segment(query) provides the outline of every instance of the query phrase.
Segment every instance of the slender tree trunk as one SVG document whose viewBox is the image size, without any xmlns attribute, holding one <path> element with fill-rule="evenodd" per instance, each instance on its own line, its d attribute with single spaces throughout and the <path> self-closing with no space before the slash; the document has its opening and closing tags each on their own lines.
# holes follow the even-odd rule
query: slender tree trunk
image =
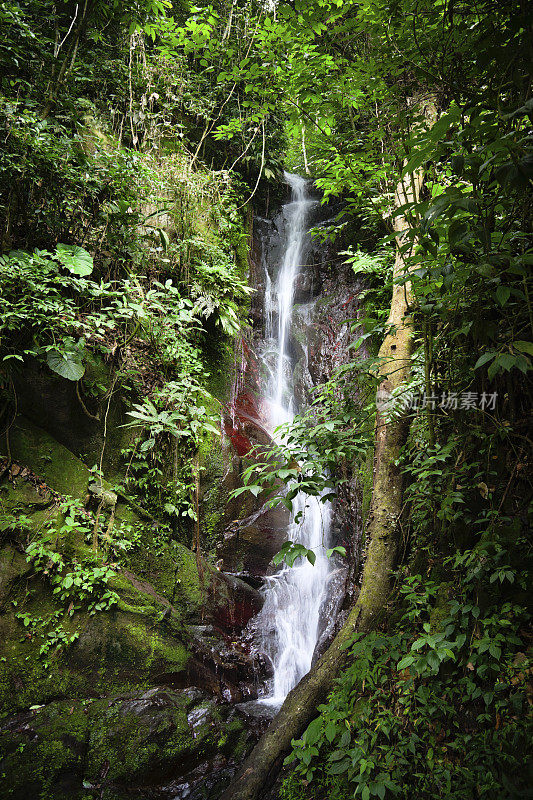
<svg viewBox="0 0 533 800">
<path fill-rule="evenodd" d="M 402 473 L 397 463 L 400 450 L 406 440 L 409 422 L 405 415 L 387 421 L 384 399 L 408 380 L 413 346 L 413 336 L 410 316 L 411 290 L 409 283 L 399 285 L 394 282 L 389 319 L 389 328 L 379 352 L 381 381 L 377 393 L 377 406 L 373 492 L 367 528 L 368 549 L 363 572 L 361 592 L 343 627 L 315 666 L 288 695 L 279 712 L 246 760 L 232 783 L 222 796 L 220 800 L 259 800 L 274 781 L 290 748 L 292 739 L 297 738 L 317 713 L 316 709 L 331 687 L 346 655 L 343 645 L 356 631 L 364 633 L 373 629 L 379 616 L 384 610 L 390 591 L 390 577 L 398 546 L 398 528 L 402 499 Z M 393 224 L 397 237 L 394 279 L 400 278 L 406 272 L 406 260 L 413 250 L 409 235 L 411 223 L 402 211 L 394 217 Z M 417 200 L 423 180 L 423 173 L 421 168 L 398 183 L 394 204 L 399 209 Z M 432 124 L 435 118 L 434 104 L 430 102 L 426 107 L 427 124 Z"/>
<path fill-rule="evenodd" d="M 69 43 L 59 70 L 59 74 L 55 77 L 58 62 L 54 62 L 52 69 L 51 83 L 45 105 L 41 112 L 41 118 L 44 119 L 48 117 L 56 100 L 62 86 L 66 81 L 74 65 L 80 41 L 85 33 L 86 28 L 90 14 L 93 10 L 94 4 L 93 0 L 85 0 L 84 6 L 79 21 L 74 30 L 75 31 L 72 39 Z M 59 54 L 59 48 L 56 43 L 54 55 L 57 60 Z"/>
</svg>

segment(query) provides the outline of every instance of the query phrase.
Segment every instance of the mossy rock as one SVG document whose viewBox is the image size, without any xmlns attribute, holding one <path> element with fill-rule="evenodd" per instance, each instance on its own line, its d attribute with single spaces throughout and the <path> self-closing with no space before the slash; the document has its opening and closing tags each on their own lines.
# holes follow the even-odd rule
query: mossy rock
<svg viewBox="0 0 533 800">
<path fill-rule="evenodd" d="M 86 465 L 69 450 L 46 432 L 24 417 L 19 416 L 10 433 L 10 449 L 13 460 L 24 467 L 30 469 L 37 477 L 37 485 L 26 479 L 17 478 L 15 482 L 4 482 L 0 499 L 0 506 L 5 514 L 16 510 L 31 517 L 32 526 L 35 530 L 58 512 L 55 507 L 49 508 L 50 490 L 85 502 L 89 486 L 94 483 L 94 477 Z M 155 584 L 156 590 L 169 598 L 173 596 L 176 577 L 176 553 L 160 541 L 159 530 L 162 526 L 139 507 L 119 495 L 115 510 L 115 530 L 123 523 L 135 529 L 142 529 L 142 545 L 129 555 L 126 562 L 129 568 Z M 80 557 L 84 556 L 84 542 L 71 543 L 78 548 Z M 111 496 L 109 484 L 104 479 L 103 487 L 105 494 Z"/>
<path fill-rule="evenodd" d="M 195 692 L 177 692 L 155 688 L 138 697 L 122 698 L 112 701 L 100 703 L 92 716 L 96 723 L 92 727 L 89 743 L 87 763 L 87 776 L 89 781 L 97 783 L 104 764 L 108 762 L 110 766 L 107 778 L 110 782 L 129 784 L 147 780 L 148 775 L 157 776 L 158 782 L 174 775 L 185 773 L 203 757 L 208 757 L 216 748 L 218 739 L 216 725 L 218 721 L 216 706 L 210 701 L 203 701 L 197 709 L 195 716 L 200 718 L 201 724 L 191 725 L 188 718 L 199 695 Z"/>
<path fill-rule="evenodd" d="M 80 795 L 79 789 L 84 787 L 80 779 L 86 754 L 89 731 L 88 706 L 83 703 L 69 701 L 53 703 L 45 708 L 38 708 L 17 716 L 1 727 L 0 734 L 0 790 L 2 797 L 23 800 L 30 798 L 56 798 L 62 800 Z"/>
<path fill-rule="evenodd" d="M 130 796 L 141 788 L 153 797 L 150 787 L 158 787 L 170 781 L 174 784 L 183 776 L 190 783 L 197 774 L 206 776 L 215 768 L 233 763 L 233 759 L 244 755 L 252 742 L 238 713 L 228 705 L 218 705 L 197 690 L 178 692 L 156 687 L 142 693 L 131 692 L 97 700 L 53 702 L 12 718 L 0 727 L 0 789 L 2 797 L 18 800 L 78 800 L 94 796 L 93 789 L 105 800 L 117 800 Z"/>
<path fill-rule="evenodd" d="M 13 584 L 30 572 L 31 568 L 26 559 L 25 555 L 15 547 L 8 544 L 0 550 L 0 602 L 8 596 Z"/>
<path fill-rule="evenodd" d="M 9 450 L 13 461 L 31 470 L 43 485 L 60 494 L 82 500 L 86 498 L 90 486 L 95 484 L 95 478 L 88 466 L 69 449 L 25 416 L 19 415 L 9 433 L 9 449 L 5 438 L 0 441 L 0 449 L 5 454 Z M 119 498 L 116 512 L 118 517 L 126 522 L 141 523 L 152 517 L 132 502 Z M 17 492 L 20 502 L 24 504 L 23 492 L 31 493 L 31 488 L 18 485 Z M 32 505 L 46 504 L 47 499 L 46 495 L 38 500 L 28 496 L 27 501 Z M 103 490 L 106 495 L 111 494 L 109 481 L 103 480 Z"/>
<path fill-rule="evenodd" d="M 191 551 L 179 542 L 163 537 L 157 526 L 145 524 L 143 528 L 142 541 L 140 545 L 125 555 L 124 566 L 139 578 L 148 581 L 156 591 L 182 610 L 184 616 L 194 615 L 203 603 L 204 593 L 200 585 L 195 557 Z"/>
<path fill-rule="evenodd" d="M 13 460 L 29 468 L 50 487 L 59 493 L 81 499 L 85 497 L 91 476 L 89 469 L 68 449 L 45 431 L 23 416 L 18 416 L 15 424 L 10 431 L 9 447 Z M 2 451 L 7 452 L 5 443 Z"/>
<path fill-rule="evenodd" d="M 0 657 L 4 662 L 0 684 L 0 711 L 5 715 L 37 703 L 47 703 L 54 697 L 69 696 L 86 698 L 107 692 L 110 687 L 148 687 L 156 674 L 170 675 L 186 685 L 189 654 L 184 643 L 187 639 L 187 630 L 173 609 L 154 592 L 144 591 L 123 576 L 117 576 L 113 585 L 121 592 L 118 608 L 92 615 L 82 611 L 70 616 L 63 614 L 59 623 L 66 635 L 77 634 L 78 638 L 73 644 L 43 657 L 38 653 L 45 638 L 38 633 L 31 635 L 14 615 L 19 609 L 34 619 L 49 619 L 58 608 L 55 599 L 44 582 L 34 577 L 32 581 L 32 594 L 25 599 L 26 581 L 20 581 L 19 591 L 11 594 L 9 598 L 18 604 L 13 609 L 8 606 L 0 616 Z M 20 570 L 27 567 L 25 561 L 18 566 Z M 7 548 L 7 561 L 12 549 Z M 45 630 L 54 629 L 55 622 Z"/>
<path fill-rule="evenodd" d="M 94 482 L 93 475 L 83 462 L 46 432 L 20 415 L 10 434 L 10 448 L 13 460 L 34 472 L 43 486 L 42 493 L 29 480 L 17 478 L 16 483 L 5 482 L 0 497 L 0 507 L 6 512 L 18 511 L 29 516 L 35 529 L 57 514 L 57 509 L 49 506 L 50 490 L 83 501 L 88 495 L 88 486 Z M 140 578 L 150 582 L 158 593 L 184 610 L 192 619 L 203 605 L 214 572 L 207 564 L 204 570 L 206 575 L 205 588 L 200 585 L 195 555 L 182 544 L 173 540 L 162 524 L 148 515 L 144 510 L 119 495 L 115 511 L 114 528 L 118 529 L 122 523 L 142 532 L 139 545 L 125 556 L 124 565 Z M 223 455 L 219 441 L 204 449 L 203 458 L 211 465 L 210 472 L 211 502 L 202 505 L 202 518 L 209 522 L 209 535 L 219 532 L 226 520 L 223 510 L 228 487 L 216 488 L 223 466 Z M 82 541 L 70 543 L 77 548 L 79 557 L 87 556 L 89 550 Z M 103 480 L 104 491 L 109 492 L 109 484 Z"/>
<path fill-rule="evenodd" d="M 115 509 L 115 528 L 125 521 L 139 533 L 137 545 L 127 554 L 126 563 L 107 586 L 118 595 L 117 606 L 92 615 L 81 609 L 69 616 L 58 602 L 45 575 L 36 574 L 23 553 L 29 537 L 47 521 L 63 523 L 55 493 L 84 498 L 92 477 L 89 469 L 66 448 L 32 423 L 20 418 L 11 438 L 11 449 L 16 465 L 2 487 L 0 499 L 5 514 L 24 516 L 25 524 L 6 531 L 0 552 L 0 657 L 3 668 L 0 680 L 0 715 L 4 715 L 6 758 L 0 772 L 5 771 L 9 798 L 94 798 L 89 786 L 105 786 L 105 800 L 128 798 L 131 781 L 160 780 L 169 764 L 176 771 L 199 768 L 216 753 L 243 752 L 249 742 L 241 722 L 211 704 L 207 723 L 192 734 L 187 704 L 174 689 L 198 686 L 219 697 L 229 692 L 233 698 L 242 699 L 253 681 L 254 664 L 243 654 L 233 652 L 215 626 L 232 630 L 244 624 L 258 600 L 248 585 L 221 575 L 203 558 L 200 578 L 196 554 L 171 539 L 157 522 L 118 498 Z M 153 731 L 121 702 L 102 699 L 111 695 L 138 698 L 161 684 L 172 687 L 172 702 L 153 715 Z M 86 564 L 102 562 L 81 532 L 64 533 L 52 545 L 70 559 Z M 39 651 L 47 633 L 59 625 L 67 636 L 79 635 L 73 643 L 41 655 Z M 50 619 L 61 609 L 62 615 L 41 631 L 24 626 L 16 614 L 21 611 L 33 620 Z M 34 730 L 35 714 L 39 715 L 39 731 L 28 740 L 28 731 Z M 25 719 L 24 732 L 8 728 Z M 27 711 L 34 706 L 46 706 L 46 710 Z M 207 638 L 201 628 L 211 628 Z"/>
<path fill-rule="evenodd" d="M 77 456 L 93 464 L 102 462 L 106 474 L 116 474 L 119 468 L 122 448 L 131 440 L 132 432 L 122 426 L 127 421 L 125 404 L 117 385 L 108 406 L 106 392 L 114 380 L 112 367 L 95 354 L 88 354 L 83 384 L 91 391 L 84 398 L 85 411 L 78 397 L 79 386 L 51 371 L 47 365 L 36 359 L 27 358 L 23 367 L 19 367 L 13 375 L 20 413 L 44 430 Z M 91 407 L 90 416 L 87 412 L 87 404 Z"/>
<path fill-rule="evenodd" d="M 201 605 L 194 608 L 189 601 L 173 606 L 147 582 L 125 570 L 110 580 L 108 587 L 119 595 L 118 603 L 113 609 L 90 615 L 86 610 L 76 611 L 71 617 L 57 602 L 46 579 L 29 571 L 26 559 L 9 543 L 0 552 L 0 562 L 6 588 L 0 615 L 0 658 L 4 665 L 0 679 L 0 715 L 8 715 L 57 698 L 90 698 L 126 687 L 138 690 L 162 682 L 174 686 L 201 686 L 219 696 L 228 692 L 237 698 L 244 697 L 253 683 L 255 666 L 249 656 L 229 648 L 218 627 L 231 631 L 241 628 L 260 607 L 261 595 L 246 584 L 231 576 L 217 575 L 208 594 L 200 585 L 193 554 L 186 550 L 189 573 L 182 571 L 185 597 L 195 596 Z M 58 630 L 68 638 L 75 634 L 77 638 L 72 644 L 56 646 L 42 655 L 40 650 L 53 630 Z M 23 626 L 24 619 L 16 619 L 19 611 L 38 624 L 35 628 Z M 38 620 L 51 621 L 40 629 Z M 58 619 L 53 618 L 58 609 L 62 612 Z M 191 621 L 204 624 L 191 625 Z"/>
<path fill-rule="evenodd" d="M 110 685 L 122 687 L 125 681 L 136 686 L 149 686 L 153 673 L 185 674 L 188 653 L 184 644 L 188 635 L 179 611 L 147 581 L 125 570 L 110 580 L 108 588 L 119 595 L 118 605 L 110 611 L 91 615 L 85 610 L 69 616 L 56 599 L 46 578 L 34 572 L 24 553 L 27 533 L 11 533 L 0 549 L 0 657 L 7 664 L 0 679 L 0 706 L 4 713 L 26 708 L 33 703 L 47 702 L 53 697 L 69 695 L 87 697 L 108 689 Z M 22 477 L 5 486 L 1 496 L 4 513 L 18 511 L 29 521 L 30 529 L 37 530 L 43 523 L 43 513 L 50 519 L 60 515 L 55 504 L 43 511 L 39 506 L 40 490 Z M 56 546 L 64 555 L 85 563 L 100 562 L 82 536 L 71 533 L 57 541 Z M 68 636 L 75 633 L 80 638 L 66 650 L 53 653 L 49 669 L 38 652 L 48 632 L 59 627 Z M 193 611 L 203 601 L 193 574 L 194 558 L 188 550 L 187 568 L 183 570 L 182 608 Z M 62 612 L 59 620 L 33 634 L 15 616 L 21 611 L 35 621 L 51 619 L 58 610 Z"/>
<path fill-rule="evenodd" d="M 200 445 L 198 456 L 201 470 L 200 479 L 200 526 L 203 549 L 214 554 L 221 543 L 225 531 L 238 516 L 242 508 L 250 504 L 249 498 L 230 499 L 230 492 L 241 485 L 240 460 L 227 437 L 207 434 Z"/>
</svg>

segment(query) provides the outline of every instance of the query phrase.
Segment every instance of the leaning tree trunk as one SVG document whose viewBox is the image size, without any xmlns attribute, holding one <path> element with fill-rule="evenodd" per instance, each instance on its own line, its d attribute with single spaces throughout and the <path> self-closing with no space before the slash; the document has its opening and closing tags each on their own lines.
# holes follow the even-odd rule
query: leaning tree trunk
<svg viewBox="0 0 533 800">
<path fill-rule="evenodd" d="M 316 708 L 330 688 L 346 655 L 343 645 L 356 631 L 365 632 L 373 628 L 387 601 L 390 591 L 390 577 L 398 546 L 398 525 L 402 500 L 402 474 L 398 462 L 400 450 L 406 440 L 409 423 L 405 415 L 387 421 L 385 400 L 390 392 L 406 383 L 409 376 L 413 342 L 413 334 L 409 312 L 411 296 L 410 283 L 399 285 L 395 282 L 406 273 L 406 259 L 412 252 L 410 220 L 401 211 L 394 218 L 393 223 L 397 236 L 393 292 L 388 323 L 388 332 L 379 351 L 379 371 L 381 379 L 377 394 L 373 493 L 368 520 L 367 537 L 369 543 L 363 572 L 361 592 L 344 625 L 328 649 L 313 668 L 288 695 L 279 712 L 246 760 L 232 783 L 222 796 L 220 800 L 259 800 L 274 781 L 294 738 L 298 737 L 316 714 Z M 423 171 L 407 174 L 397 186 L 395 200 L 397 210 L 417 202 L 423 179 Z M 428 116 L 433 122 L 435 115 L 433 104 L 428 104 Z"/>
</svg>

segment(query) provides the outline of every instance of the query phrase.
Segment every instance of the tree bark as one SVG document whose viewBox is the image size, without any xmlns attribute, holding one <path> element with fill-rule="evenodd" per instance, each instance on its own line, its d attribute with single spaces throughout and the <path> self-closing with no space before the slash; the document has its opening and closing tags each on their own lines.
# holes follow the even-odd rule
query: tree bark
<svg viewBox="0 0 533 800">
<path fill-rule="evenodd" d="M 377 393 L 373 490 L 367 529 L 368 549 L 363 571 L 361 592 L 344 625 L 328 649 L 313 668 L 288 695 L 277 715 L 252 751 L 220 800 L 259 800 L 274 782 L 293 739 L 298 737 L 317 713 L 317 705 L 324 699 L 341 667 L 346 654 L 343 646 L 355 632 L 366 632 L 373 629 L 379 616 L 383 611 L 390 593 L 390 574 L 396 558 L 403 483 L 401 470 L 397 463 L 401 448 L 406 441 L 409 425 L 407 415 L 396 416 L 389 422 L 384 401 L 391 391 L 406 383 L 409 377 L 413 342 L 413 332 L 409 311 L 411 304 L 411 283 L 399 285 L 395 282 L 405 274 L 407 257 L 412 254 L 413 245 L 410 241 L 410 221 L 401 210 L 392 221 L 397 235 L 393 290 L 387 333 L 379 351 L 379 373 L 381 379 Z M 395 195 L 395 205 L 397 210 L 417 201 L 423 180 L 423 170 L 419 169 L 414 173 L 407 174 L 398 184 Z M 430 101 L 425 108 L 427 123 L 432 124 L 435 118 L 435 105 Z"/>
</svg>

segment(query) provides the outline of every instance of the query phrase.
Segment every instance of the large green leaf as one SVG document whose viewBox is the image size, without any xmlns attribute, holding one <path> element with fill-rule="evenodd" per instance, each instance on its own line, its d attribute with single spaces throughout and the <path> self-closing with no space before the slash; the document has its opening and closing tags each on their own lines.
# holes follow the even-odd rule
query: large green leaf
<svg viewBox="0 0 533 800">
<path fill-rule="evenodd" d="M 81 247 L 74 245 L 58 244 L 56 250 L 56 257 L 60 262 L 64 266 L 72 273 L 81 277 L 89 276 L 93 269 L 93 258 L 88 251 Z"/>
<path fill-rule="evenodd" d="M 510 296 L 511 292 L 510 288 L 506 286 L 499 286 L 496 290 L 496 297 L 501 306 L 505 305 Z"/>
<path fill-rule="evenodd" d="M 521 352 L 526 353 L 533 356 L 533 342 L 525 341 L 518 340 L 513 342 L 513 347 Z"/>
<path fill-rule="evenodd" d="M 477 369 L 493 359 L 494 359 L 497 354 L 496 350 L 495 351 L 487 352 L 481 355 L 476 362 L 473 369 Z"/>
<path fill-rule="evenodd" d="M 73 381 L 78 381 L 83 375 L 85 371 L 85 367 L 82 362 L 80 354 L 73 352 L 60 353 L 60 351 L 52 350 L 47 353 L 47 361 L 48 365 L 54 372 L 67 379 Z"/>
</svg>

